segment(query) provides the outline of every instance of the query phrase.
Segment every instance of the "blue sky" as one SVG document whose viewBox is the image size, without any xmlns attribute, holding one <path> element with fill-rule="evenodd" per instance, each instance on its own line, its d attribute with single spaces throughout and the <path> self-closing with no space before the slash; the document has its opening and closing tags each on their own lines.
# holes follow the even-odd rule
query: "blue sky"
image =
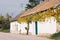
<svg viewBox="0 0 60 40">
<path fill-rule="evenodd" d="M 28 0 L 0 0 L 0 15 L 4 15 L 5 16 L 8 12 L 11 16 L 13 13 L 13 17 L 14 17 L 19 14 L 22 10 L 24 10 L 26 5 L 28 2 Z"/>
</svg>

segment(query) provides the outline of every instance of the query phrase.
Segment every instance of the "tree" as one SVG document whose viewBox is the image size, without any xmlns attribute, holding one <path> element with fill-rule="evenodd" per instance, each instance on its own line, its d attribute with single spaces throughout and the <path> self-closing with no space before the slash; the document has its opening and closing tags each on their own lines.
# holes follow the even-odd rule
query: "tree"
<svg viewBox="0 0 60 40">
<path fill-rule="evenodd" d="M 0 28 L 2 28 L 3 29 L 6 22 L 7 22 L 6 19 L 2 16 L 0 16 Z"/>
<path fill-rule="evenodd" d="M 41 0 L 29 0 L 29 4 L 27 4 L 26 10 L 34 7 L 41 2 L 39 1 Z M 27 34 L 28 36 L 29 28 L 29 24 L 31 20 L 31 16 L 28 16 L 26 19 L 26 21 L 28 25 L 26 26 L 28 26 L 27 29 Z"/>
<path fill-rule="evenodd" d="M 10 16 L 7 12 L 6 17 L 8 21 L 10 17 L 11 18 L 13 17 L 11 16 Z"/>
<path fill-rule="evenodd" d="M 29 24 L 31 21 L 31 17 L 33 16 L 28 16 L 26 17 L 27 29 L 27 36 L 29 33 Z"/>
<path fill-rule="evenodd" d="M 29 16 L 18 18 L 18 22 L 21 23 L 22 22 L 26 22 L 27 23 L 27 27 L 24 28 L 27 30 L 27 36 L 29 32 L 29 24 L 31 21 L 32 16 L 31 15 Z"/>
<path fill-rule="evenodd" d="M 26 7 L 26 9 L 29 9 L 34 7 L 40 3 L 40 1 L 45 1 L 43 0 L 29 0 L 29 2 Z"/>
<path fill-rule="evenodd" d="M 0 16 L 0 24 L 2 24 L 2 20 L 5 18 L 2 16 Z"/>
<path fill-rule="evenodd" d="M 0 17 L 0 22 L 2 30 L 6 28 L 9 28 L 10 26 L 9 27 L 10 23 L 9 18 L 11 18 L 11 17 L 7 12 L 6 17 L 7 18 L 2 17 L 4 16 Z"/>
</svg>

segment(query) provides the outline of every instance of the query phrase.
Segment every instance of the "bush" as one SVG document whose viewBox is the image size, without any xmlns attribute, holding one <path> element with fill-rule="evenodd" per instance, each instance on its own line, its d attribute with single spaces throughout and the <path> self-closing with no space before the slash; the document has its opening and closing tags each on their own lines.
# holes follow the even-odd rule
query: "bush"
<svg viewBox="0 0 60 40">
<path fill-rule="evenodd" d="M 10 29 L 0 29 L 0 33 L 1 32 L 9 33 L 10 31 Z"/>
<path fill-rule="evenodd" d="M 60 38 L 60 32 L 52 34 L 51 38 L 55 39 Z"/>
</svg>

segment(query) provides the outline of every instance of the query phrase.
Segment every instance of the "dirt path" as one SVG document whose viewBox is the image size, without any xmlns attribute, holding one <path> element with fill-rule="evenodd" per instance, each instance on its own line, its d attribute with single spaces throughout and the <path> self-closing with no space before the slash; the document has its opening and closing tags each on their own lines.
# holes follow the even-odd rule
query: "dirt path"
<svg viewBox="0 0 60 40">
<path fill-rule="evenodd" d="M 17 34 L 5 33 L 1 33 L 0 31 L 0 40 L 50 40 L 50 39 L 43 37 L 32 36 L 22 35 Z"/>
</svg>

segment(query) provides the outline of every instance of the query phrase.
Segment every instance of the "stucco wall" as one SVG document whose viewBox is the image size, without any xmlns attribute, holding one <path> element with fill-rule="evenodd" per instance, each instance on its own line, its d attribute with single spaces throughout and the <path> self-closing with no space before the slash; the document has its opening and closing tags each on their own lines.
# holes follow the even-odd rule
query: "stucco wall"
<svg viewBox="0 0 60 40">
<path fill-rule="evenodd" d="M 56 24 L 56 19 L 55 21 L 54 17 L 50 17 L 52 18 L 47 18 L 46 17 L 45 22 L 40 22 L 38 21 L 37 23 L 38 35 L 41 33 L 47 33 L 51 34 L 55 33 L 57 29 Z M 21 24 L 16 21 L 15 22 L 11 22 L 10 25 L 10 32 L 13 33 L 25 33 L 26 35 L 27 31 L 25 28 L 26 26 L 27 28 L 27 23 L 23 22 Z M 31 35 L 36 35 L 36 31 L 35 22 L 31 22 L 30 24 L 29 22 L 29 33 L 33 34 Z"/>
<path fill-rule="evenodd" d="M 18 33 L 18 24 L 16 20 L 15 22 L 11 22 L 10 25 L 10 32 L 13 33 Z"/>
<path fill-rule="evenodd" d="M 60 23 L 57 23 L 57 32 L 60 32 Z"/>
<path fill-rule="evenodd" d="M 12 22 L 10 24 L 10 32 L 13 33 L 26 33 L 26 31 L 25 27 L 27 27 L 27 24 L 23 22 L 22 24 L 21 22 L 21 24 L 16 21 Z"/>
<path fill-rule="evenodd" d="M 27 23 L 21 22 L 23 23 L 19 24 L 18 29 L 18 33 L 27 33 L 26 29 L 24 28 L 27 27 Z"/>
<path fill-rule="evenodd" d="M 55 33 L 57 29 L 56 25 L 56 21 L 52 16 L 51 18 L 47 18 L 46 17 L 45 22 L 38 22 L 38 34 L 43 33 L 47 33 L 51 34 Z"/>
<path fill-rule="evenodd" d="M 35 32 L 35 22 L 32 22 L 28 25 L 30 26 L 29 29 L 29 33 L 33 34 L 31 35 L 36 35 Z"/>
</svg>

